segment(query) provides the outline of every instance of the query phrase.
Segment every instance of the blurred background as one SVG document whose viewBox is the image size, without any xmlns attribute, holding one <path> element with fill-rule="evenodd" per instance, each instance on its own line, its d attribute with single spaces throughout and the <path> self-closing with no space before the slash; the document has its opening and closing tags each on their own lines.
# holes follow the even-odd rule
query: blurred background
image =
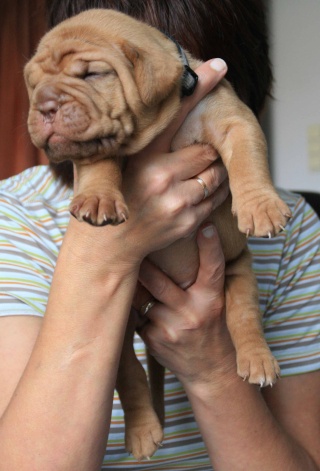
<svg viewBox="0 0 320 471">
<path fill-rule="evenodd" d="M 320 0 L 266 0 L 269 7 L 269 26 L 272 57 L 275 78 L 274 91 L 274 99 L 269 104 L 266 119 L 266 131 L 269 143 L 269 149 L 273 180 L 277 186 L 289 189 L 297 189 L 311 191 L 320 191 Z"/>
<path fill-rule="evenodd" d="M 26 124 L 28 107 L 28 99 L 23 77 L 23 66 L 31 56 L 45 28 L 44 15 L 44 0 L 0 0 L 0 179 L 4 179 L 38 163 L 46 162 L 46 158 L 32 145 L 28 135 Z"/>
<path fill-rule="evenodd" d="M 267 0 L 271 49 L 275 76 L 274 99 L 269 101 L 262 123 L 269 143 L 270 164 L 273 178 L 276 185 L 289 189 L 313 191 L 320 191 L 320 0 Z M 0 0 L 0 167 L 0 179 L 13 175 L 28 167 L 46 162 L 46 157 L 33 147 L 30 142 L 26 127 L 28 100 L 23 79 L 23 66 L 31 55 L 45 29 L 44 14 L 44 0 Z"/>
</svg>

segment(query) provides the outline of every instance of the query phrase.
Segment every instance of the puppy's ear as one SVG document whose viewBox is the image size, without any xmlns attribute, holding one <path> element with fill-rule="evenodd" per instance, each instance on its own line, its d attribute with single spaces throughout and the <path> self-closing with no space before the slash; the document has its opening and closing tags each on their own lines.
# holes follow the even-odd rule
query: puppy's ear
<svg viewBox="0 0 320 471">
<path fill-rule="evenodd" d="M 135 46 L 127 42 L 121 43 L 121 48 L 126 57 L 132 63 L 136 83 L 141 99 L 146 106 L 153 106 L 158 104 L 170 94 L 177 85 L 179 86 L 183 71 L 183 67 L 179 60 L 159 47 L 155 52 L 151 46 L 149 50 L 145 50 L 140 47 Z"/>
</svg>

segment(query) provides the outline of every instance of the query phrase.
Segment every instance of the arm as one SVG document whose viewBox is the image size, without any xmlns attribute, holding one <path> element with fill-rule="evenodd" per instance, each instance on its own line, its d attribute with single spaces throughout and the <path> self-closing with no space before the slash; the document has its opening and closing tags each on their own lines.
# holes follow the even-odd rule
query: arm
<svg viewBox="0 0 320 471">
<path fill-rule="evenodd" d="M 212 163 L 213 155 L 197 146 L 170 155 L 170 168 L 164 166 L 167 156 L 162 151 L 154 154 L 151 162 L 154 173 L 146 168 L 143 156 L 128 166 L 124 191 L 134 193 L 129 221 L 117 227 L 94 228 L 71 219 L 58 257 L 44 320 L 33 318 L 2 318 L 0 332 L 0 357 L 10 356 L 10 362 L 2 361 L 0 372 L 0 388 L 2 392 L 0 428 L 0 470 L 16 469 L 30 471 L 30 469 L 46 471 L 93 470 L 100 468 L 106 444 L 117 368 L 125 329 L 141 260 L 151 251 L 158 249 L 191 232 L 226 195 L 225 187 L 217 196 L 198 203 L 203 195 L 202 188 L 191 178 Z M 224 72 L 216 73 L 206 64 L 201 69 L 204 74 L 200 90 L 204 95 L 222 76 Z M 225 178 L 225 173 L 218 164 L 216 170 L 221 176 L 219 183 L 207 183 L 211 194 Z M 159 171 L 164 181 L 159 185 Z M 191 163 L 185 168 L 185 162 Z"/>
<path fill-rule="evenodd" d="M 200 253 L 200 268 L 197 282 L 184 292 L 148 262 L 143 262 L 140 278 L 143 284 L 162 304 L 156 303 L 147 315 L 150 321 L 142 328 L 142 335 L 157 360 L 173 371 L 181 381 L 187 393 L 213 465 L 216 471 L 243 470 L 248 471 L 282 469 L 293 471 L 316 471 L 320 469 L 319 443 L 320 403 L 319 397 L 320 373 L 316 372 L 282 379 L 273 389 L 266 389 L 267 402 L 258 388 L 243 381 L 237 376 L 235 354 L 227 329 L 223 312 L 223 258 L 216 233 L 207 229 L 204 234 L 200 232 L 198 238 Z"/>
<path fill-rule="evenodd" d="M 134 265 L 104 276 L 97 263 L 95 270 L 89 270 L 86 258 L 88 254 L 93 258 L 99 254 L 89 247 L 94 244 L 94 233 L 78 227 L 76 221 L 71 221 L 63 244 L 56 268 L 45 318 L 26 369 L 0 422 L 0 469 L 41 469 L 45 470 L 58 469 L 99 469 L 105 446 L 118 358 L 132 291 L 135 285 L 136 269 Z M 5 376 L 0 379 L 5 383 Z M 88 286 L 95 287 L 88 290 Z"/>
</svg>

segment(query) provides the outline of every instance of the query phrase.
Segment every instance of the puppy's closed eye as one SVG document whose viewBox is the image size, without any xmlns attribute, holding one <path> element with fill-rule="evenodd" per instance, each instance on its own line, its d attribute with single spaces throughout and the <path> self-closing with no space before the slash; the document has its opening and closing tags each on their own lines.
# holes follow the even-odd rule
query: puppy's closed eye
<svg viewBox="0 0 320 471">
<path fill-rule="evenodd" d="M 84 80 L 89 80 L 105 78 L 110 76 L 114 76 L 116 74 L 114 70 L 113 69 L 97 70 L 90 70 L 90 67 L 88 70 L 80 75 L 80 78 Z"/>
<path fill-rule="evenodd" d="M 90 79 L 99 78 L 100 78 L 106 75 L 105 73 L 99 72 L 89 71 L 87 72 L 80 77 L 84 80 Z"/>
</svg>

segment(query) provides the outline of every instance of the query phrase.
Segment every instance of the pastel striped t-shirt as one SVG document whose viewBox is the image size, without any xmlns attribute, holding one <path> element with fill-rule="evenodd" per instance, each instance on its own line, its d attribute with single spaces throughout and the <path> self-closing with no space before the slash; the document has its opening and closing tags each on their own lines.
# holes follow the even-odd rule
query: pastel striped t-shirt
<svg viewBox="0 0 320 471">
<path fill-rule="evenodd" d="M 288 203 L 294 214 L 285 231 L 272 239 L 249 239 L 249 245 L 254 258 L 253 267 L 258 280 L 261 306 L 266 338 L 281 367 L 282 376 L 293 375 L 314 371 L 320 369 L 320 220 L 303 198 L 281 190 L 281 197 Z M 68 207 L 72 194 L 71 190 L 56 180 L 47 166 L 39 166 L 27 170 L 16 176 L 0 182 L 0 316 L 29 315 L 44 316 L 48 295 L 57 257 L 69 219 Z M 118 397 L 115 392 L 111 429 L 103 469 L 114 470 L 151 470 L 208 471 L 212 469 L 189 403 L 181 385 L 171 373 L 167 371 L 165 390 L 166 418 L 164 446 L 148 461 L 138 463 L 124 451 L 124 427 L 123 414 Z M 138 358 L 145 365 L 144 345 L 137 335 L 135 339 L 135 347 Z"/>
</svg>

